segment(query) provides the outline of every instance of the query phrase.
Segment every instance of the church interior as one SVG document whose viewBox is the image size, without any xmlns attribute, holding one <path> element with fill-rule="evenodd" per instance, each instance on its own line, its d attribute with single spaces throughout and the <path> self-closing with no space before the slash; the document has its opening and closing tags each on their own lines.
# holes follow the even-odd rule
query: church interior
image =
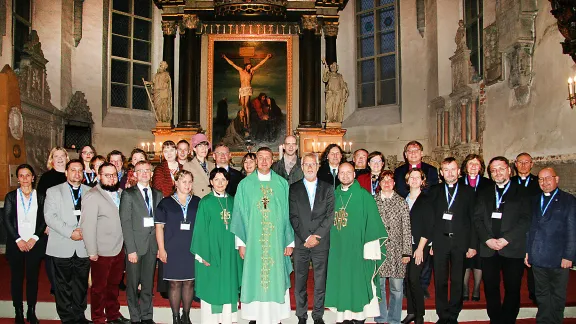
<svg viewBox="0 0 576 324">
<path fill-rule="evenodd" d="M 576 194 L 576 88 L 576 4 L 571 0 L 149 0 L 0 0 L 0 122 L 5 126 L 0 127 L 0 197 L 15 188 L 14 169 L 20 163 L 30 163 L 39 175 L 44 172 L 51 147 L 64 146 L 72 157 L 78 157 L 78 148 L 92 144 L 100 154 L 116 150 L 128 153 L 134 148 L 142 148 L 155 162 L 160 160 L 162 141 L 188 139 L 196 133 L 204 133 L 213 143 L 224 142 L 230 147 L 236 167 L 244 153 L 269 145 L 276 153 L 285 135 L 296 135 L 300 154 L 318 153 L 331 143 L 341 144 L 349 159 L 355 149 L 383 152 L 387 168 L 392 170 L 404 161 L 404 144 L 415 139 L 424 145 L 424 161 L 437 165 L 444 157 L 453 156 L 460 162 L 470 153 L 481 154 L 486 160 L 501 155 L 513 160 L 522 151 L 533 156 L 534 170 L 553 165 L 560 177 L 560 188 Z M 465 304 L 465 321 L 487 321 L 486 312 Z M 339 97 L 333 99 L 325 75 L 340 77 Z M 8 293 L 2 296 L 0 317 L 12 317 Z M 162 74 L 167 85 L 163 92 L 167 101 L 156 101 L 156 88 Z M 47 320 L 56 316 L 47 295 L 41 308 Z M 576 317 L 576 297 L 567 299 L 566 317 Z M 522 318 L 534 318 L 535 306 L 523 302 Z M 426 321 L 434 321 L 433 307 L 429 304 Z M 7 287 L 9 281 L 3 272 L 2 287 Z M 249 102 L 242 102 L 249 90 Z"/>
</svg>

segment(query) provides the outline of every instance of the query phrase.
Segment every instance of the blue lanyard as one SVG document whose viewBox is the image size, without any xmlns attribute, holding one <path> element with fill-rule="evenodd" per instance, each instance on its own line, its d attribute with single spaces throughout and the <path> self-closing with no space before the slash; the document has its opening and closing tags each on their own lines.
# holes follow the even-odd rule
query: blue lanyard
<svg viewBox="0 0 576 324">
<path fill-rule="evenodd" d="M 554 198 L 558 191 L 558 189 L 556 189 L 552 195 L 549 201 L 545 207 L 544 206 L 544 194 L 541 195 L 541 205 L 540 203 L 541 208 L 542 216 L 545 214 L 550 204 Z"/>
<path fill-rule="evenodd" d="M 188 195 L 185 206 L 181 204 L 176 194 L 174 194 L 173 197 L 174 200 L 179 204 L 182 209 L 184 220 L 185 223 L 187 219 L 187 213 L 190 201 L 191 201 L 191 197 L 192 196 Z"/>
<path fill-rule="evenodd" d="M 476 190 L 479 184 L 481 177 L 478 175 L 476 179 L 476 182 L 474 188 L 476 192 Z M 465 184 L 468 185 L 469 185 L 468 176 L 466 176 L 465 179 Z"/>
<path fill-rule="evenodd" d="M 502 202 L 502 200 L 504 196 L 508 190 L 510 186 L 510 182 L 509 181 L 505 188 L 502 194 L 502 196 L 500 196 L 498 191 L 497 189 L 495 190 L 496 202 L 496 210 L 499 210 L 499 208 Z"/>
<path fill-rule="evenodd" d="M 87 183 L 92 183 L 94 182 L 95 174 L 96 173 L 92 172 L 90 177 L 89 179 L 88 175 L 86 171 L 84 171 L 84 175 L 86 180 L 87 180 Z"/>
<path fill-rule="evenodd" d="M 30 194 L 30 198 L 28 202 L 28 204 L 27 208 L 24 202 L 24 197 L 23 193 L 21 189 L 18 189 L 18 191 L 20 195 L 21 201 L 24 211 L 25 215 L 27 216 L 28 213 L 31 208 L 31 206 L 33 198 L 33 190 Z"/>
<path fill-rule="evenodd" d="M 81 186 L 79 187 L 78 198 L 76 199 L 73 192 L 72 186 L 69 185 L 69 187 L 71 194 L 74 206 L 75 208 L 78 203 L 80 199 L 82 194 L 82 190 Z"/>
<path fill-rule="evenodd" d="M 524 185 L 526 187 L 528 187 L 530 180 L 530 175 L 528 175 L 528 178 L 527 176 L 526 181 Z M 521 182 L 521 178 L 522 177 L 518 176 L 518 184 L 522 185 L 520 184 L 523 184 Z"/>
<path fill-rule="evenodd" d="M 448 204 L 448 212 L 455 200 L 458 190 L 458 185 L 457 183 L 454 192 L 450 200 L 449 196 L 449 192 L 448 187 L 449 186 L 445 185 L 445 190 L 446 200 Z"/>
<path fill-rule="evenodd" d="M 151 214 L 152 216 L 152 208 L 150 203 L 152 198 L 151 199 L 151 194 L 150 196 L 148 196 L 148 203 L 145 198 L 144 200 L 146 205 L 150 216 Z M 150 193 L 150 195 L 152 192 L 150 188 L 147 188 Z M 145 193 L 145 196 L 149 194 Z"/>
</svg>

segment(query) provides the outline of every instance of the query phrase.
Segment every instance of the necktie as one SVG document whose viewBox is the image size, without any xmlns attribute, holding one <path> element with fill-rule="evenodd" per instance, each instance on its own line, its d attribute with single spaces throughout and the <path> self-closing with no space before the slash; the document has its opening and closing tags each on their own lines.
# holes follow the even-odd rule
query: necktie
<svg viewBox="0 0 576 324">
<path fill-rule="evenodd" d="M 332 173 L 333 177 L 336 177 L 336 169 L 332 169 Z"/>
<path fill-rule="evenodd" d="M 202 167 L 205 173 L 208 174 L 208 172 L 206 162 L 202 162 L 204 163 L 200 163 L 200 164 Z"/>
<path fill-rule="evenodd" d="M 151 215 L 150 200 L 148 194 L 148 188 L 143 188 L 143 189 L 145 196 L 145 201 L 148 211 L 149 215 Z"/>
</svg>

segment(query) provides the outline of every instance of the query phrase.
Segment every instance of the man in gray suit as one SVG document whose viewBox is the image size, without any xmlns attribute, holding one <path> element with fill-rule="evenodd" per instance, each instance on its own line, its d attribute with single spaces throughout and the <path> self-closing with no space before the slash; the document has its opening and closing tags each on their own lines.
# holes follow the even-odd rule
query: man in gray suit
<svg viewBox="0 0 576 324">
<path fill-rule="evenodd" d="M 129 260 L 126 264 L 127 280 L 127 297 L 131 323 L 153 324 L 153 309 L 152 300 L 153 280 L 158 249 L 155 232 L 154 219 L 156 208 L 163 197 L 161 191 L 150 188 L 150 182 L 152 173 L 150 161 L 140 161 L 135 166 L 134 172 L 138 181 L 137 185 L 123 191 L 120 204 L 120 217 L 126 252 Z M 138 287 L 141 283 L 141 291 L 138 297 Z"/>
<path fill-rule="evenodd" d="M 316 156 L 312 154 L 308 154 L 303 157 L 301 165 L 304 175 L 304 179 L 294 183 L 290 186 L 289 197 L 289 211 L 290 219 L 295 235 L 294 263 L 295 279 L 296 314 L 299 320 L 298 324 L 305 324 L 307 320 L 308 301 L 306 288 L 310 261 L 312 261 L 314 272 L 314 307 L 311 315 L 315 324 L 324 324 L 323 318 L 329 245 L 329 234 L 334 220 L 334 190 L 332 185 L 323 181 L 318 181 L 317 172 L 319 167 Z"/>
<path fill-rule="evenodd" d="M 67 182 L 52 187 L 47 190 L 44 208 L 45 222 L 51 228 L 45 253 L 53 258 L 55 281 L 55 293 L 56 309 L 62 323 L 92 323 L 86 319 L 84 314 L 87 307 L 87 293 L 90 264 L 83 239 L 82 231 L 79 227 L 79 223 L 83 193 L 87 193 L 91 188 L 81 183 L 83 178 L 84 164 L 81 160 L 75 159 L 68 162 L 65 171 Z"/>
<path fill-rule="evenodd" d="M 87 252 L 91 262 L 92 276 L 91 299 L 91 309 L 92 319 L 95 324 L 103 324 L 107 323 L 116 324 L 129 323 L 130 321 L 122 316 L 118 299 L 119 291 L 119 286 L 125 266 L 125 254 L 123 248 L 123 237 L 119 213 L 120 197 L 118 174 L 114 165 L 107 162 L 100 165 L 98 177 L 99 184 L 90 190 L 83 199 L 81 220 L 80 224 Z"/>
</svg>

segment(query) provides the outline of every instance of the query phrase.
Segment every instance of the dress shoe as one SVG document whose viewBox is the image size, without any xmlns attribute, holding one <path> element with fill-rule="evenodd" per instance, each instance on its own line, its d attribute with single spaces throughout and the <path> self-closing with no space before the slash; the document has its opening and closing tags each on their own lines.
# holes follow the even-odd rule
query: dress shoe
<svg viewBox="0 0 576 324">
<path fill-rule="evenodd" d="M 126 289 L 127 288 L 125 283 L 123 282 L 125 281 L 121 281 L 119 285 L 119 288 L 121 291 L 125 291 Z"/>
<path fill-rule="evenodd" d="M 189 316 L 190 312 L 183 311 L 182 314 L 181 319 L 181 323 L 184 324 L 191 324 L 191 321 Z"/>
<path fill-rule="evenodd" d="M 151 319 L 145 319 L 147 320 L 142 320 L 141 323 L 144 324 L 157 324 Z"/>
<path fill-rule="evenodd" d="M 472 301 L 478 302 L 479 300 L 480 302 L 480 297 L 478 296 L 472 296 Z"/>
<path fill-rule="evenodd" d="M 81 318 L 83 319 L 79 319 L 76 323 L 83 324 L 91 324 L 94 322 L 85 318 Z"/>
<path fill-rule="evenodd" d="M 168 293 L 166 292 L 160 292 L 161 297 L 164 299 L 169 299 Z"/>
<path fill-rule="evenodd" d="M 428 289 L 424 289 L 423 294 L 425 299 L 429 299 L 430 297 L 430 293 L 429 295 Z"/>
<path fill-rule="evenodd" d="M 249 324 L 256 324 L 256 321 L 249 321 Z"/>
<path fill-rule="evenodd" d="M 298 320 L 298 324 L 306 324 L 307 322 L 307 318 L 299 317 Z"/>
<path fill-rule="evenodd" d="M 470 297 L 468 295 L 464 295 L 463 297 L 463 301 L 470 301 Z"/>
<path fill-rule="evenodd" d="M 318 319 L 314 319 L 314 324 L 325 324 L 325 323 L 322 318 Z"/>
<path fill-rule="evenodd" d="M 412 322 L 416 319 L 416 316 L 413 314 L 407 314 L 407 316 L 400 322 L 403 324 L 408 324 Z"/>
<path fill-rule="evenodd" d="M 130 323 L 130 320 L 126 318 L 121 315 L 120 316 L 120 317 L 115 320 L 111 321 L 108 321 L 108 323 L 113 324 L 126 324 Z"/>
<path fill-rule="evenodd" d="M 181 324 L 181 321 L 180 314 L 173 314 L 173 324 Z"/>
<path fill-rule="evenodd" d="M 15 324 L 25 324 L 24 316 L 23 312 L 23 308 L 22 306 L 20 307 L 16 307 L 15 310 Z"/>
<path fill-rule="evenodd" d="M 29 306 L 27 312 L 26 317 L 29 323 L 32 324 L 39 324 L 39 321 L 35 313 L 35 307 L 33 306 Z"/>
</svg>

